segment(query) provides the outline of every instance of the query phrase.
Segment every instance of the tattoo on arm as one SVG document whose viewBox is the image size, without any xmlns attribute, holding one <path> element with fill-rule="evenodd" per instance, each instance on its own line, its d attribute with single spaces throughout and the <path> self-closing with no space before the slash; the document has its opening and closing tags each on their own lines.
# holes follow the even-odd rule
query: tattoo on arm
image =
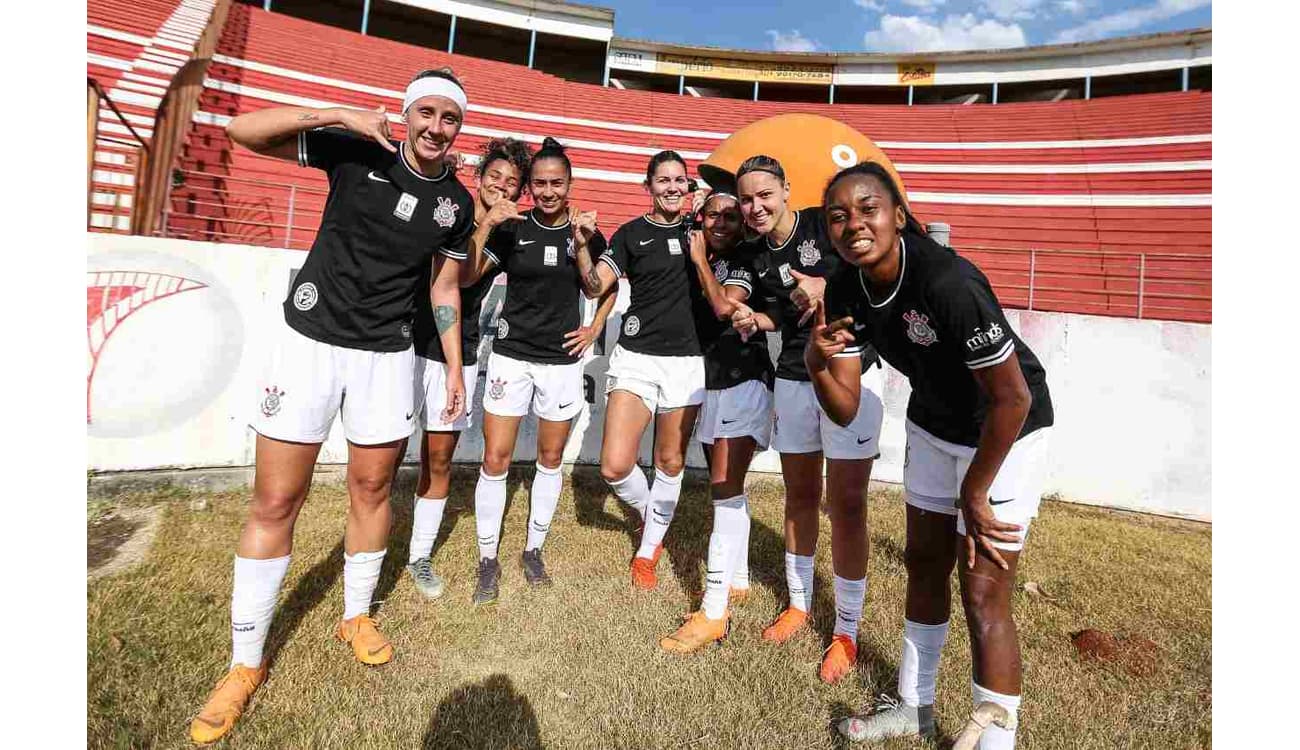
<svg viewBox="0 0 1300 750">
<path fill-rule="evenodd" d="M 459 317 L 457 312 L 452 306 L 446 305 L 440 305 L 434 308 L 434 317 L 437 330 L 440 335 L 459 322 Z"/>
<path fill-rule="evenodd" d="M 314 121 L 319 120 L 318 114 L 307 112 L 309 113 L 303 113 L 299 115 L 298 120 L 303 122 L 308 121 Z"/>
<path fill-rule="evenodd" d="M 597 267 L 593 266 L 587 273 L 583 280 L 585 286 L 588 293 L 595 295 L 599 294 L 601 290 L 601 282 Z"/>
</svg>

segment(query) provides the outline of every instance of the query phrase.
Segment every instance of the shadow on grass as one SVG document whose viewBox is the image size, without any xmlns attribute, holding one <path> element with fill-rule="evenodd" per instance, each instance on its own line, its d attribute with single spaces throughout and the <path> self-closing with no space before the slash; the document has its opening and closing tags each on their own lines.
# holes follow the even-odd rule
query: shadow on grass
<svg viewBox="0 0 1300 750">
<path fill-rule="evenodd" d="M 840 721 L 855 714 L 855 710 L 843 701 L 833 701 L 829 708 L 829 722 L 827 728 L 829 734 L 830 746 L 839 750 L 847 749 L 854 746 L 849 740 L 835 728 Z"/>
<path fill-rule="evenodd" d="M 631 550 L 629 557 L 634 554 L 639 541 L 639 531 L 642 521 L 639 515 L 631 508 L 616 499 L 606 483 L 601 477 L 597 466 L 574 466 L 571 475 L 571 480 L 575 506 L 575 516 L 579 525 L 591 528 L 621 532 L 627 536 Z M 616 512 L 612 514 L 607 508 L 609 502 L 613 502 Z"/>
<path fill-rule="evenodd" d="M 482 749 L 539 750 L 543 747 L 536 716 L 528 699 L 516 691 L 509 677 L 503 674 L 493 674 L 482 681 L 463 684 L 455 689 L 439 703 L 431 717 L 421 745 L 426 750 L 450 748 Z"/>
<path fill-rule="evenodd" d="M 273 668 L 280 650 L 297 629 L 305 615 L 317 606 L 342 572 L 343 564 L 343 542 L 341 538 L 333 549 L 303 576 L 276 612 L 268 637 L 265 652 L 268 666 Z"/>
</svg>

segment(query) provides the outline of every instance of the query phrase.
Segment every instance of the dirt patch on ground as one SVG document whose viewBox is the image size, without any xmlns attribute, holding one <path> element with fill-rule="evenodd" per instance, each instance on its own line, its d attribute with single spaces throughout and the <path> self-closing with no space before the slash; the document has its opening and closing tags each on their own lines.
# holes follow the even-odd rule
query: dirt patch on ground
<svg viewBox="0 0 1300 750">
<path fill-rule="evenodd" d="M 87 531 L 87 560 L 88 576 L 91 580 L 122 571 L 143 559 L 150 546 L 158 528 L 162 510 L 161 506 L 140 508 L 128 508 L 113 510 L 89 523 Z"/>
</svg>

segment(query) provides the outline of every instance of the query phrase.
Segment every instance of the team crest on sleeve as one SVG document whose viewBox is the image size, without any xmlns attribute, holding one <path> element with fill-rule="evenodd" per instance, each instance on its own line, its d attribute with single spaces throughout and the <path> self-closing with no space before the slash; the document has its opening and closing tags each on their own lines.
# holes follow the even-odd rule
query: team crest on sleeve
<svg viewBox="0 0 1300 750">
<path fill-rule="evenodd" d="M 269 418 L 274 416 L 281 410 L 281 400 L 286 392 L 279 390 L 277 386 L 273 386 L 265 389 L 266 395 L 261 404 L 261 410 L 264 416 Z"/>
<path fill-rule="evenodd" d="M 311 282 L 305 282 L 296 287 L 293 297 L 293 303 L 296 309 L 305 312 L 311 310 L 316 304 L 318 300 L 318 292 L 316 286 Z"/>
<path fill-rule="evenodd" d="M 721 283 L 725 281 L 729 274 L 728 264 L 726 260 L 719 260 L 715 266 L 715 276 L 718 282 Z"/>
<path fill-rule="evenodd" d="M 489 393 L 489 397 L 495 400 L 499 400 L 504 397 L 504 390 L 505 380 L 502 378 L 495 378 L 490 381 Z"/>
<path fill-rule="evenodd" d="M 446 228 L 453 226 L 455 222 L 459 206 L 454 203 L 451 198 L 443 197 L 439 197 L 433 213 L 433 220 L 440 226 Z"/>
<path fill-rule="evenodd" d="M 574 240 L 571 236 L 566 239 L 566 256 L 571 259 L 575 258 Z"/>
<path fill-rule="evenodd" d="M 973 352 L 982 347 L 998 343 L 1004 338 L 1005 332 L 997 322 L 993 322 L 986 331 L 980 331 L 978 327 L 975 328 L 974 335 L 966 340 L 967 349 Z"/>
<path fill-rule="evenodd" d="M 903 319 L 907 324 L 907 335 L 913 342 L 923 346 L 929 346 L 937 341 L 937 334 L 928 322 L 928 316 L 918 313 L 914 309 L 902 315 Z"/>
<path fill-rule="evenodd" d="M 496 338 L 501 339 L 507 338 L 509 331 L 509 327 L 507 322 L 503 317 L 497 320 L 497 334 Z"/>
<path fill-rule="evenodd" d="M 628 336 L 635 336 L 639 333 L 641 325 L 639 319 L 636 315 L 630 315 L 625 318 L 623 329 L 624 334 Z"/>
<path fill-rule="evenodd" d="M 814 240 L 809 239 L 798 245 L 798 253 L 801 264 L 806 267 L 815 265 L 821 258 L 821 254 L 815 244 Z"/>
</svg>

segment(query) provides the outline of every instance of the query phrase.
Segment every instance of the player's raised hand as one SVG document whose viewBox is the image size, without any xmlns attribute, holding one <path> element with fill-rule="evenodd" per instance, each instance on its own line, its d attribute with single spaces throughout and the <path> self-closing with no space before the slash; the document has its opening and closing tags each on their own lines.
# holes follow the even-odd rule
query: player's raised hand
<svg viewBox="0 0 1300 750">
<path fill-rule="evenodd" d="M 737 301 L 731 318 L 732 322 L 732 327 L 739 332 L 742 340 L 747 341 L 758 329 L 758 325 L 755 319 L 753 310 L 747 305 Z"/>
<path fill-rule="evenodd" d="M 692 261 L 699 262 L 707 262 L 707 246 L 702 230 L 694 229 L 688 233 L 689 250 Z"/>
<path fill-rule="evenodd" d="M 824 302 L 819 300 L 810 312 L 813 316 L 814 323 L 805 350 L 805 363 L 812 369 L 819 370 L 824 369 L 831 358 L 844 351 L 847 346 L 855 340 L 851 330 L 853 318 L 846 316 L 827 324 Z"/>
<path fill-rule="evenodd" d="M 824 278 L 806 275 L 791 268 L 791 276 L 797 281 L 797 285 L 790 295 L 791 301 L 802 314 L 797 324 L 802 326 L 812 317 L 814 307 L 824 299 L 826 283 Z"/>
<path fill-rule="evenodd" d="M 485 223 L 492 227 L 496 227 L 512 220 L 522 220 L 527 218 L 527 214 L 519 211 L 517 203 L 501 196 L 490 208 L 484 218 Z"/>
<path fill-rule="evenodd" d="M 575 247 L 585 248 L 588 242 L 597 230 L 597 211 L 583 211 L 571 206 L 569 210 L 569 214 Z"/>
<path fill-rule="evenodd" d="M 712 192 L 711 188 L 703 187 L 696 190 L 693 195 L 692 204 L 692 214 L 698 214 L 708 199 Z"/>
<path fill-rule="evenodd" d="M 349 131 L 374 140 L 391 152 L 396 153 L 397 149 L 391 142 L 391 130 L 384 105 L 380 105 L 374 111 L 344 109 L 339 117 L 343 125 Z"/>
</svg>

